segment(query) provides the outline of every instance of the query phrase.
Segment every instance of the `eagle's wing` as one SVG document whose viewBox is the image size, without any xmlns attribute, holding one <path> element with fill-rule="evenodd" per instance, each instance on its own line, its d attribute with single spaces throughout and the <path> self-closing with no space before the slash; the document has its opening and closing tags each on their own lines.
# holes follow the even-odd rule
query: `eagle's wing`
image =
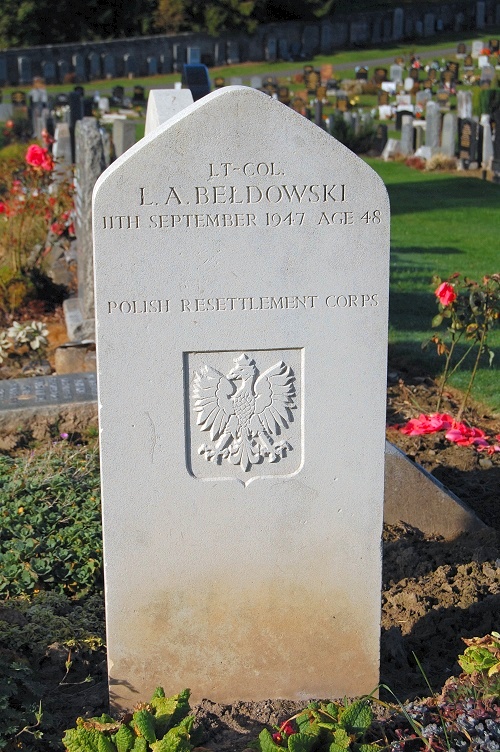
<svg viewBox="0 0 500 752">
<path fill-rule="evenodd" d="M 254 389 L 256 397 L 254 414 L 251 420 L 250 426 L 252 430 L 259 431 L 262 427 L 268 434 L 280 434 L 282 426 L 287 428 L 289 423 L 293 421 L 293 414 L 291 410 L 296 407 L 294 399 L 296 394 L 295 389 L 295 377 L 291 368 L 282 361 L 280 361 L 260 375 L 255 384 Z"/>
<path fill-rule="evenodd" d="M 198 413 L 197 423 L 204 432 L 210 430 L 211 441 L 216 440 L 223 432 L 231 418 L 236 415 L 232 398 L 236 388 L 224 375 L 212 367 L 205 365 L 195 373 L 193 385 L 194 411 Z"/>
</svg>

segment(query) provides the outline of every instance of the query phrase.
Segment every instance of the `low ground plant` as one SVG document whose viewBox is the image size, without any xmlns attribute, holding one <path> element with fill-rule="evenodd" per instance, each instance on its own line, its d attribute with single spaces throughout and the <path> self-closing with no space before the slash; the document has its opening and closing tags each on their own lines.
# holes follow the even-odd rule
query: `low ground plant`
<svg viewBox="0 0 500 752">
<path fill-rule="evenodd" d="M 0 596 L 4 598 L 30 594 L 46 590 L 81 596 L 102 589 L 102 548 L 97 449 L 71 446 L 66 439 L 58 438 L 49 452 L 16 459 L 0 455 Z"/>
</svg>

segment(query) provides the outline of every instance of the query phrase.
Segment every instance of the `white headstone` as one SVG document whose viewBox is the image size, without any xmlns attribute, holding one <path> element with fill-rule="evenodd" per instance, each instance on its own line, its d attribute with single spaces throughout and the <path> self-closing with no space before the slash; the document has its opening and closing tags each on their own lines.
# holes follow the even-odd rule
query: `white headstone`
<svg viewBox="0 0 500 752">
<path fill-rule="evenodd" d="M 483 68 L 489 66 L 489 56 L 487 55 L 479 55 L 478 58 L 478 66 L 479 68 Z"/>
<path fill-rule="evenodd" d="M 493 147 L 492 130 L 490 120 L 490 116 L 486 114 L 481 115 L 480 123 L 482 127 L 482 165 L 483 169 L 487 170 L 491 168 L 491 163 L 493 156 Z"/>
<path fill-rule="evenodd" d="M 98 109 L 99 109 L 101 113 L 109 113 L 110 109 L 110 105 L 109 98 L 105 97 L 100 97 L 99 100 L 98 105 Z"/>
<path fill-rule="evenodd" d="M 383 502 L 389 239 L 389 207 L 385 187 L 374 171 L 336 140 L 286 106 L 249 87 L 225 87 L 192 104 L 126 152 L 102 175 L 94 193 L 94 223 L 99 387 L 108 649 L 112 703 L 130 707 L 161 683 L 169 693 L 190 685 L 194 697 L 219 700 L 356 696 L 371 691 L 378 681 L 381 573 L 380 545 Z"/>
<path fill-rule="evenodd" d="M 415 85 L 415 82 L 413 78 L 407 77 L 404 82 L 404 87 L 405 91 L 410 92 L 412 91 Z"/>
<path fill-rule="evenodd" d="M 381 105 L 378 107 L 379 115 L 379 119 L 381 120 L 385 120 L 389 119 L 392 115 L 393 110 L 391 105 Z"/>
<path fill-rule="evenodd" d="M 175 90 L 170 89 L 154 90 L 152 89 L 149 94 L 147 105 L 145 129 L 145 135 L 148 135 L 160 125 L 170 118 L 184 109 L 189 105 L 193 103 L 193 97 L 190 89 Z"/>
<path fill-rule="evenodd" d="M 458 128 L 457 117 L 455 113 L 447 112 L 443 118 L 443 124 L 441 138 L 441 152 L 446 155 L 452 157 L 456 154 Z"/>
<path fill-rule="evenodd" d="M 485 45 L 483 40 L 474 40 L 472 43 L 472 47 L 471 54 L 473 58 L 477 58 L 481 55 L 481 51 L 485 48 Z"/>
</svg>

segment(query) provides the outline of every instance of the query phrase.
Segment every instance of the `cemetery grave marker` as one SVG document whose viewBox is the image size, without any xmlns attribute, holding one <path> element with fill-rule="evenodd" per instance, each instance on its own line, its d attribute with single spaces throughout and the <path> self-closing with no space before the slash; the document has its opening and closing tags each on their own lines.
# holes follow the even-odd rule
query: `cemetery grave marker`
<svg viewBox="0 0 500 752">
<path fill-rule="evenodd" d="M 225 86 L 225 78 L 221 76 L 219 76 L 214 79 L 214 86 L 216 89 L 221 88 Z"/>
<path fill-rule="evenodd" d="M 499 53 L 500 49 L 500 40 L 496 38 L 494 39 L 490 39 L 489 42 L 488 46 L 490 50 L 491 53 L 494 54 Z"/>
<path fill-rule="evenodd" d="M 321 82 L 320 72 L 314 70 L 305 73 L 304 78 L 304 82 L 306 86 L 307 90 L 309 94 L 316 94 L 316 91 Z"/>
<path fill-rule="evenodd" d="M 109 668 L 113 705 L 130 708 L 161 682 L 168 694 L 187 683 L 195 701 L 205 696 L 219 702 L 276 697 L 296 699 L 365 694 L 378 684 L 387 329 L 389 236 L 389 205 L 383 182 L 364 162 L 322 130 L 273 99 L 247 87 L 221 89 L 179 113 L 117 160 L 99 180 L 94 193 L 94 222 L 100 418 Z"/>
<path fill-rule="evenodd" d="M 362 80 L 367 81 L 368 79 L 368 68 L 364 66 L 360 66 L 356 71 L 355 74 L 357 80 Z"/>
<path fill-rule="evenodd" d="M 463 58 L 466 54 L 466 44 L 462 42 L 457 45 L 457 49 L 456 56 L 458 58 Z"/>
<path fill-rule="evenodd" d="M 471 56 L 470 54 L 465 56 L 463 65 L 465 71 L 470 71 L 474 69 L 474 63 L 472 55 Z"/>
<path fill-rule="evenodd" d="M 386 68 L 376 68 L 374 72 L 374 82 L 378 85 L 388 80 L 388 72 Z"/>
<path fill-rule="evenodd" d="M 485 46 L 483 41 L 481 40 L 476 40 L 472 42 L 472 49 L 471 54 L 473 58 L 478 58 L 481 54 L 481 53 Z"/>
<path fill-rule="evenodd" d="M 164 90 L 152 89 L 149 94 L 146 113 L 145 134 L 146 136 L 171 117 L 179 112 L 189 105 L 193 103 L 193 97 L 189 89 L 168 89 Z"/>
<path fill-rule="evenodd" d="M 182 65 L 182 84 L 192 91 L 191 93 L 195 102 L 210 93 L 210 78 L 208 74 L 208 69 L 206 65 Z"/>
<path fill-rule="evenodd" d="M 478 123 L 471 119 L 461 120 L 459 138 L 459 157 L 462 161 L 464 169 L 469 169 L 471 164 L 476 162 L 478 157 Z"/>
</svg>

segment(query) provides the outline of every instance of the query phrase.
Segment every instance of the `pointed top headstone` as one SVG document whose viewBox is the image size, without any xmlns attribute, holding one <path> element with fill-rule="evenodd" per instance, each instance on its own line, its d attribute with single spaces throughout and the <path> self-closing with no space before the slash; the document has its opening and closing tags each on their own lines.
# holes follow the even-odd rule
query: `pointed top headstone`
<svg viewBox="0 0 500 752">
<path fill-rule="evenodd" d="M 385 186 L 370 167 L 327 133 L 277 101 L 248 87 L 227 88 L 213 93 L 179 113 L 119 158 L 100 179 L 94 195 L 95 266 L 108 651 L 112 702 L 126 708 L 148 697 L 158 683 L 169 693 L 190 685 L 196 700 L 207 696 L 217 701 L 357 695 L 371 691 L 378 681 L 387 329 L 389 233 L 389 207 Z"/>
</svg>

